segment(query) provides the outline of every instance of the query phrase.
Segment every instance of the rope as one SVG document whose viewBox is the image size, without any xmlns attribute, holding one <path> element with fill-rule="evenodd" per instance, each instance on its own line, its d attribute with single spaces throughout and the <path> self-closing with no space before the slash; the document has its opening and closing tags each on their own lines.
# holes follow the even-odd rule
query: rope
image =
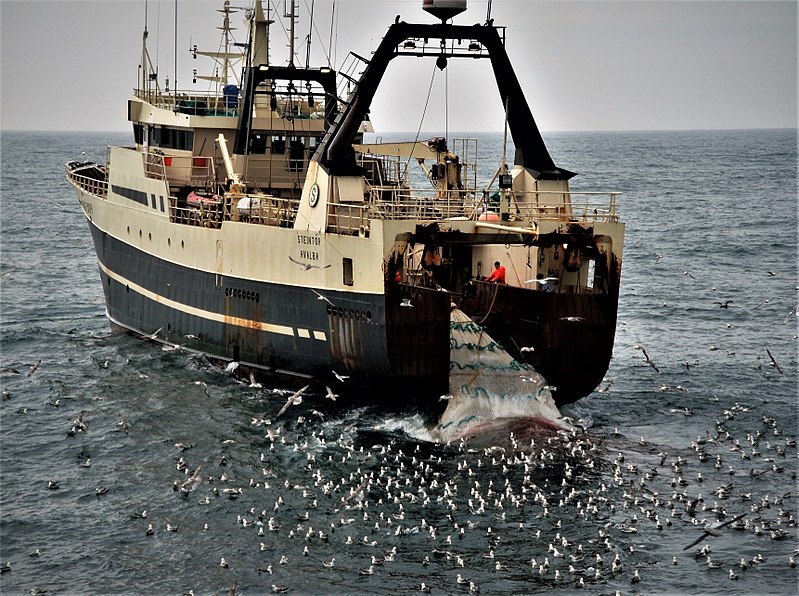
<svg viewBox="0 0 799 596">
<path fill-rule="evenodd" d="M 423 111 L 412 149 L 408 158 L 405 164 L 405 168 L 404 172 L 407 173 L 408 166 L 416 144 L 418 143 L 421 130 L 431 95 L 432 89 L 437 67 L 434 65 Z"/>
</svg>

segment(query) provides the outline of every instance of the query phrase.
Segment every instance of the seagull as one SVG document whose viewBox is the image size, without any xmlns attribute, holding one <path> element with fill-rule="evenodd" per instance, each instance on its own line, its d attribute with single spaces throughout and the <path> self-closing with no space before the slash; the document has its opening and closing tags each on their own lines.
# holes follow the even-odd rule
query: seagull
<svg viewBox="0 0 799 596">
<path fill-rule="evenodd" d="M 199 486 L 202 482 L 202 478 L 200 475 L 201 466 L 198 466 L 190 478 L 180 485 L 179 490 L 185 495 L 192 491 Z"/>
<path fill-rule="evenodd" d="M 769 357 L 777 370 L 780 374 L 784 374 L 781 368 L 771 353 L 767 348 L 766 351 Z"/>
<path fill-rule="evenodd" d="M 289 260 L 301 267 L 302 271 L 307 271 L 313 268 L 325 269 L 331 267 L 330 264 L 323 266 L 316 265 L 308 263 L 304 263 L 300 261 L 296 260 L 289 255 Z"/>
<path fill-rule="evenodd" d="M 520 352 L 523 353 L 528 352 L 532 352 L 534 351 L 534 347 L 530 346 L 525 346 L 520 348 Z"/>
<path fill-rule="evenodd" d="M 332 303 L 333 302 L 317 291 L 312 288 L 310 288 L 313 293 L 317 295 L 317 300 L 326 302 L 332 306 L 336 306 Z"/>
<path fill-rule="evenodd" d="M 155 340 L 160 332 L 162 331 L 163 327 L 161 327 L 149 335 L 145 335 L 144 338 L 146 339 Z"/>
<path fill-rule="evenodd" d="M 329 386 L 325 386 L 326 390 L 326 398 L 331 400 L 332 401 L 336 401 L 337 396 L 339 395 L 335 394 Z"/>
<path fill-rule="evenodd" d="M 289 589 L 288 587 L 284 586 L 279 586 L 275 584 L 271 585 L 272 592 L 277 593 L 286 593 Z"/>
<path fill-rule="evenodd" d="M 334 370 L 333 369 L 333 374 L 337 380 L 338 380 L 343 383 L 345 380 L 349 378 L 349 376 L 347 375 L 343 375 L 339 374 Z"/>
<path fill-rule="evenodd" d="M 230 361 L 227 365 L 225 369 L 225 372 L 230 373 L 234 372 L 239 366 L 239 362 L 234 361 Z"/>
<path fill-rule="evenodd" d="M 403 298 L 400 304 L 401 307 L 412 308 L 413 308 L 413 305 L 410 298 Z"/>
<path fill-rule="evenodd" d="M 31 366 L 29 371 L 27 375 L 29 377 L 36 372 L 39 368 L 41 364 L 41 359 L 40 359 Z"/>
<path fill-rule="evenodd" d="M 797 307 L 792 308 L 787 315 L 783 321 L 782 325 L 786 324 L 791 317 L 796 316 L 799 310 L 799 306 L 795 306 Z"/>
<path fill-rule="evenodd" d="M 635 344 L 633 348 L 641 350 L 645 358 L 645 360 L 655 371 L 659 373 L 659 370 L 652 360 L 650 358 L 645 350 L 641 344 Z"/>
<path fill-rule="evenodd" d="M 720 308 L 724 309 L 728 309 L 729 305 L 729 304 L 733 302 L 732 300 L 728 300 L 724 302 L 715 302 L 713 303 L 719 305 Z"/>
<path fill-rule="evenodd" d="M 323 566 L 327 568 L 331 568 L 334 567 L 335 563 L 335 558 L 333 558 L 329 561 L 323 562 Z"/>
<path fill-rule="evenodd" d="M 276 418 L 280 417 L 291 405 L 298 405 L 302 403 L 302 395 L 311 385 L 306 385 L 291 396 L 288 399 L 285 404 L 278 413 L 275 417 Z"/>
<path fill-rule="evenodd" d="M 692 279 L 696 279 L 690 272 L 686 271 L 684 271 L 683 275 L 686 276 L 690 277 Z"/>
<path fill-rule="evenodd" d="M 724 527 L 737 521 L 745 516 L 747 512 L 745 512 L 728 521 L 723 523 L 719 525 L 714 528 L 705 528 L 704 533 L 696 540 L 684 548 L 683 550 L 687 550 L 704 540 L 708 536 L 720 536 L 721 534 L 720 529 Z"/>
<path fill-rule="evenodd" d="M 558 281 L 558 277 L 546 277 L 542 279 L 531 279 L 527 280 L 524 282 L 525 284 L 532 283 L 538 283 L 543 285 L 548 283 L 551 281 Z"/>
</svg>

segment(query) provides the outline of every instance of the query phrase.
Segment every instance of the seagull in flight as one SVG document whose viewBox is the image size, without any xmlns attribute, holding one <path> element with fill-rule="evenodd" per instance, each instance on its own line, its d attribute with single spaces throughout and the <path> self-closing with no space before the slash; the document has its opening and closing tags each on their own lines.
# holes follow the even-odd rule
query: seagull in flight
<svg viewBox="0 0 799 596">
<path fill-rule="evenodd" d="M 160 332 L 162 331 L 163 327 L 160 327 L 155 331 L 151 334 L 145 336 L 146 339 L 155 340 Z"/>
<path fill-rule="evenodd" d="M 403 298 L 400 304 L 401 307 L 413 308 L 413 305 L 410 298 Z"/>
<path fill-rule="evenodd" d="M 302 403 L 302 396 L 306 390 L 310 387 L 310 385 L 306 385 L 289 397 L 285 404 L 278 413 L 275 417 L 276 418 L 280 417 L 291 405 L 298 405 Z"/>
<path fill-rule="evenodd" d="M 345 380 L 349 378 L 349 376 L 347 375 L 342 375 L 333 370 L 333 374 L 337 379 L 338 380 L 343 383 Z"/>
<path fill-rule="evenodd" d="M 645 350 L 641 344 L 635 344 L 634 348 L 637 349 L 641 350 L 645 358 L 645 360 L 655 371 L 659 373 L 659 370 L 655 364 L 650 358 Z"/>
<path fill-rule="evenodd" d="M 729 305 L 729 304 L 733 302 L 732 300 L 728 300 L 724 302 L 715 302 L 713 303 L 719 305 L 719 307 L 724 309 L 728 309 Z"/>
<path fill-rule="evenodd" d="M 326 397 L 332 401 L 336 401 L 337 396 L 339 395 L 335 394 L 329 386 L 326 386 Z"/>
<path fill-rule="evenodd" d="M 332 301 L 314 289 L 310 288 L 313 293 L 317 295 L 317 300 L 326 302 L 332 306 L 336 306 L 331 302 Z"/>
<path fill-rule="evenodd" d="M 332 266 L 329 264 L 322 266 L 316 265 L 309 263 L 304 263 L 293 258 L 294 257 L 288 256 L 289 260 L 294 263 L 301 267 L 303 271 L 307 271 L 313 268 L 326 269 Z"/>
<path fill-rule="evenodd" d="M 771 353 L 767 348 L 766 351 L 769 357 L 777 370 L 780 374 L 784 374 L 783 371 Z"/>
</svg>

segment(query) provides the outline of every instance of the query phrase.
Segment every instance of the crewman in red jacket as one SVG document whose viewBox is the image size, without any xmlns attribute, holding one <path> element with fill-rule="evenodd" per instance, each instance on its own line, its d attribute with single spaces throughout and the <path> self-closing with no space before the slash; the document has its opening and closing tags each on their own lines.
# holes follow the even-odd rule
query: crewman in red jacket
<svg viewBox="0 0 799 596">
<path fill-rule="evenodd" d="M 494 263 L 495 270 L 486 278 L 486 282 L 494 282 L 504 284 L 506 283 L 506 270 L 504 266 L 501 266 L 501 263 L 498 261 Z"/>
</svg>

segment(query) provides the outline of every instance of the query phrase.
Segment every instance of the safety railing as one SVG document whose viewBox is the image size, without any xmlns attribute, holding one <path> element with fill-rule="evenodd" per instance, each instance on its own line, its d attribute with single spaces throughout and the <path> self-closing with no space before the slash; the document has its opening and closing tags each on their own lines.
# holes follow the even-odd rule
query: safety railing
<svg viewBox="0 0 799 596">
<path fill-rule="evenodd" d="M 479 201 L 475 190 L 462 190 L 442 191 L 434 189 L 424 189 L 420 190 L 385 186 L 378 187 L 372 186 L 369 191 L 369 217 L 377 219 L 402 220 L 409 219 L 438 220 L 453 218 L 471 218 L 474 214 Z"/>
<path fill-rule="evenodd" d="M 484 220 L 522 221 L 530 225 L 545 220 L 589 223 L 594 222 L 618 222 L 617 205 L 620 192 L 508 191 L 504 198 L 497 193 L 491 194 L 470 189 L 445 191 L 433 189 L 411 189 L 393 186 L 372 186 L 369 191 L 368 214 L 370 218 L 396 220 L 416 219 L 429 220 L 441 220 L 455 218 L 479 219 Z"/>
<path fill-rule="evenodd" d="M 135 89 L 135 96 L 140 99 L 158 108 L 191 115 L 208 116 L 238 116 L 240 107 L 238 97 L 230 95 L 226 96 L 211 92 L 206 93 L 196 92 L 166 92 L 150 90 Z"/>
<path fill-rule="evenodd" d="M 604 222 L 613 223 L 618 222 L 617 206 L 618 198 L 622 193 L 613 191 L 605 192 L 585 192 L 535 191 L 521 192 L 513 191 L 509 193 L 509 209 L 512 218 L 519 219 L 530 222 L 535 221 L 566 221 L 584 223 Z"/>
<path fill-rule="evenodd" d="M 169 210 L 170 220 L 174 223 L 210 228 L 220 228 L 223 221 L 231 219 L 230 207 L 224 202 L 213 204 L 200 203 L 198 207 L 188 206 L 179 206 L 175 196 L 169 196 Z"/>
<path fill-rule="evenodd" d="M 293 225 L 299 205 L 299 200 L 295 199 L 263 195 L 259 196 L 249 196 L 238 200 L 234 208 L 233 215 L 241 221 L 279 227 L 289 227 Z"/>
<path fill-rule="evenodd" d="M 369 218 L 368 209 L 365 205 L 340 203 L 328 203 L 328 223 L 327 232 L 348 235 L 364 235 L 368 228 Z"/>
<path fill-rule="evenodd" d="M 215 172 L 213 159 L 207 156 L 176 155 L 165 155 L 161 150 L 155 149 L 142 154 L 144 165 L 145 175 L 149 178 L 160 180 L 166 180 L 173 184 L 185 185 L 197 188 L 212 188 Z"/>
<path fill-rule="evenodd" d="M 105 177 L 105 172 L 101 170 L 98 166 L 93 166 L 83 170 L 81 168 L 69 169 L 67 173 L 68 180 L 74 185 L 87 193 L 103 198 L 107 198 L 108 188 L 108 183 Z M 91 172 L 95 176 L 79 173 L 82 171 Z"/>
</svg>

